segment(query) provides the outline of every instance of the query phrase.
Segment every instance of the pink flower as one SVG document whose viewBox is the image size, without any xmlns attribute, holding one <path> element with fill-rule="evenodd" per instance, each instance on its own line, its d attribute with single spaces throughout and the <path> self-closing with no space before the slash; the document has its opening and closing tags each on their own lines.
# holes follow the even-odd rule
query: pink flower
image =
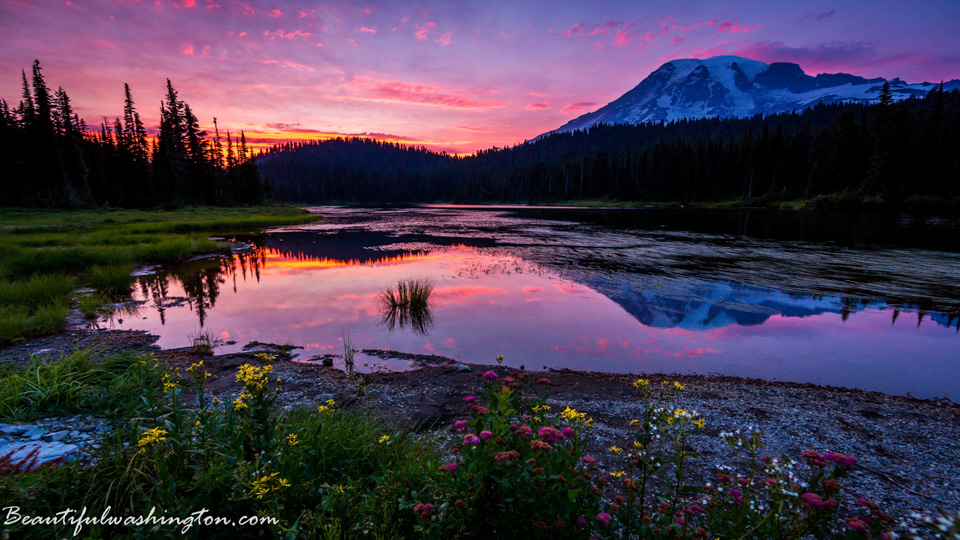
<svg viewBox="0 0 960 540">
<path fill-rule="evenodd" d="M 488 430 L 482 430 L 480 434 L 480 438 L 483 440 L 491 439 L 493 436 L 492 432 Z"/>
<path fill-rule="evenodd" d="M 513 450 L 498 453 L 494 458 L 494 462 L 508 461 L 512 460 L 519 459 L 520 456 L 518 452 Z"/>
<path fill-rule="evenodd" d="M 472 403 L 476 401 L 478 399 L 474 396 L 468 396 L 464 399 L 466 403 Z"/>
<path fill-rule="evenodd" d="M 857 502 L 862 505 L 872 510 L 878 510 L 879 506 L 875 503 L 866 499 L 861 497 L 862 498 L 858 498 Z"/>
<path fill-rule="evenodd" d="M 505 377 L 503 382 L 507 385 L 513 385 L 515 382 L 515 380 L 511 377 Z"/>
<path fill-rule="evenodd" d="M 480 444 L 480 439 L 476 435 L 472 434 L 467 434 L 464 439 L 463 444 L 466 445 L 476 445 Z"/>
<path fill-rule="evenodd" d="M 471 408 L 472 411 L 476 413 L 480 416 L 486 416 L 488 413 L 488 409 L 482 406 L 477 405 L 473 405 Z"/>
<path fill-rule="evenodd" d="M 863 521 L 859 519 L 853 518 L 844 518 L 849 528 L 855 531 L 860 532 L 869 532 L 870 530 L 869 526 Z"/>
<path fill-rule="evenodd" d="M 541 440 L 535 439 L 531 441 L 531 451 L 536 450 L 543 450 L 548 452 L 552 450 L 552 446 Z"/>
<path fill-rule="evenodd" d="M 498 378 L 497 374 L 492 371 L 486 371 L 482 376 L 483 379 L 490 381 L 496 381 Z"/>
<path fill-rule="evenodd" d="M 441 472 L 454 472 L 458 466 L 458 463 L 454 462 L 449 464 L 440 466 L 438 469 Z"/>
<path fill-rule="evenodd" d="M 582 527 L 584 527 L 588 525 L 588 523 L 584 516 L 579 516 L 577 519 L 577 524 Z"/>
<path fill-rule="evenodd" d="M 525 424 L 519 426 L 516 431 L 516 434 L 522 438 L 526 438 L 532 436 L 533 432 L 531 428 Z"/>
<path fill-rule="evenodd" d="M 464 430 L 467 426 L 467 422 L 462 420 L 459 420 L 454 422 L 454 427 L 459 431 L 464 431 Z"/>
<path fill-rule="evenodd" d="M 683 518 L 679 517 L 677 518 L 676 519 L 676 523 L 682 526 L 685 524 L 685 520 Z"/>
<path fill-rule="evenodd" d="M 538 433 L 538 437 L 549 443 L 554 443 L 565 438 L 562 433 L 553 427 L 545 426 L 540 429 Z"/>
<path fill-rule="evenodd" d="M 823 459 L 827 461 L 832 462 L 841 467 L 850 468 L 854 467 L 859 462 L 856 458 L 837 453 L 831 452 L 824 455 Z"/>
<path fill-rule="evenodd" d="M 583 459 L 584 462 L 590 464 L 595 463 L 596 461 L 596 459 L 591 456 L 585 456 Z"/>
<path fill-rule="evenodd" d="M 572 438 L 574 435 L 574 430 L 570 427 L 563 427 L 562 432 L 563 436 L 567 438 Z"/>
<path fill-rule="evenodd" d="M 730 490 L 730 494 L 736 497 L 742 496 L 742 492 L 738 489 L 734 488 Z"/>
<path fill-rule="evenodd" d="M 804 503 L 817 508 L 822 508 L 824 505 L 824 503 L 820 496 L 814 493 L 809 493 L 809 492 L 801 495 L 800 497 Z"/>
<path fill-rule="evenodd" d="M 599 513 L 595 518 L 605 526 L 609 526 L 609 525 L 611 518 L 610 514 L 603 512 L 605 513 Z"/>
</svg>

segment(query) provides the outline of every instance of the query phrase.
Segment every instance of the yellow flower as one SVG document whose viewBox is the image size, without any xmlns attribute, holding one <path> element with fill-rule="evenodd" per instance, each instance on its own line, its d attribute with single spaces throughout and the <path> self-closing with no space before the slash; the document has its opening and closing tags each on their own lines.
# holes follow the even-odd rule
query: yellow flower
<svg viewBox="0 0 960 540">
<path fill-rule="evenodd" d="M 379 444 L 383 444 L 387 443 L 390 439 L 390 436 L 388 435 L 384 435 L 380 437 L 378 441 Z"/>
<path fill-rule="evenodd" d="M 272 371 L 272 366 L 269 365 L 261 367 L 257 367 L 249 364 L 245 364 L 240 366 L 239 370 L 236 377 L 236 380 L 243 383 L 246 389 L 253 391 L 261 391 L 265 389 L 269 381 L 269 376 Z"/>
<path fill-rule="evenodd" d="M 698 429 L 702 429 L 705 425 L 705 420 L 702 418 L 698 418 L 694 423 L 694 424 Z"/>
<path fill-rule="evenodd" d="M 640 388 L 647 387 L 650 383 L 651 382 L 647 379 L 637 379 L 633 384 L 634 387 L 639 389 Z"/>
<path fill-rule="evenodd" d="M 249 395 L 242 393 L 233 401 L 235 411 L 238 411 L 249 408 L 245 401 Z"/>
<path fill-rule="evenodd" d="M 290 434 L 287 438 L 286 443 L 290 446 L 296 446 L 300 442 L 296 434 Z"/>
<path fill-rule="evenodd" d="M 594 421 L 592 418 L 588 418 L 585 423 L 589 427 L 593 425 Z"/>
<path fill-rule="evenodd" d="M 153 428 L 143 433 L 141 439 L 138 441 L 138 445 L 141 449 L 145 447 L 161 441 L 166 440 L 167 431 L 159 428 Z"/>
<path fill-rule="evenodd" d="M 195 427 L 200 427 L 201 423 L 200 420 L 197 420 L 195 424 Z"/>
<path fill-rule="evenodd" d="M 213 403 L 216 405 L 217 405 L 222 401 L 218 398 L 214 397 L 213 399 Z"/>
<path fill-rule="evenodd" d="M 685 416 L 688 412 L 686 409 L 678 408 L 673 412 L 674 416 L 678 418 Z"/>
<path fill-rule="evenodd" d="M 609 448 L 609 451 L 614 453 L 619 454 L 623 452 L 624 451 L 620 448 L 614 445 Z"/>
<path fill-rule="evenodd" d="M 551 406 L 544 404 L 543 405 L 539 405 L 532 408 L 532 411 L 536 413 L 539 412 L 543 411 L 550 410 Z"/>
<path fill-rule="evenodd" d="M 332 411 L 330 407 L 326 405 L 322 405 L 318 407 L 318 412 L 322 414 L 328 414 Z"/>
<path fill-rule="evenodd" d="M 586 417 L 586 413 L 578 412 L 570 407 L 566 407 L 561 413 L 561 417 L 569 423 L 580 423 L 585 421 Z M 592 420 L 587 421 L 588 425 L 592 424 Z"/>
<path fill-rule="evenodd" d="M 325 402 L 327 406 L 332 408 L 333 407 L 335 406 L 335 402 L 333 399 L 329 399 Z"/>
<path fill-rule="evenodd" d="M 638 449 L 642 448 L 643 444 L 638 441 L 634 440 L 633 443 L 634 448 Z"/>
<path fill-rule="evenodd" d="M 684 390 L 684 386 L 680 383 L 677 381 L 676 380 L 673 384 L 673 387 L 677 390 Z"/>
<path fill-rule="evenodd" d="M 639 420 L 638 419 L 634 419 L 629 422 L 629 425 L 637 425 L 639 424 Z"/>
<path fill-rule="evenodd" d="M 616 478 L 620 478 L 626 475 L 626 473 L 622 471 L 619 471 L 615 472 L 611 472 L 610 475 Z"/>
<path fill-rule="evenodd" d="M 279 487 L 290 487 L 290 483 L 286 480 L 282 478 L 279 478 L 277 482 Z"/>
</svg>

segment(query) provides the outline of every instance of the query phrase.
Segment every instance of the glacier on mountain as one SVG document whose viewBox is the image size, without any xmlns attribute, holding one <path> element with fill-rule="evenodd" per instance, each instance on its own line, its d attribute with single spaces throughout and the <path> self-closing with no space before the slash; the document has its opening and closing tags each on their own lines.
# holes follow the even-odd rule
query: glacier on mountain
<svg viewBox="0 0 960 540">
<path fill-rule="evenodd" d="M 662 65 L 626 94 L 598 110 L 573 119 L 552 132 L 567 132 L 588 128 L 596 124 L 637 123 L 718 117 L 745 117 L 760 114 L 766 115 L 803 109 L 821 103 L 850 102 L 877 102 L 885 78 L 868 79 L 846 73 L 807 75 L 797 64 L 782 62 L 768 64 L 736 56 L 718 56 L 710 58 L 673 60 Z M 909 84 L 896 77 L 889 81 L 893 99 L 898 100 L 913 96 L 922 96 L 939 85 L 929 82 Z M 960 88 L 960 79 L 943 84 L 946 90 Z"/>
</svg>

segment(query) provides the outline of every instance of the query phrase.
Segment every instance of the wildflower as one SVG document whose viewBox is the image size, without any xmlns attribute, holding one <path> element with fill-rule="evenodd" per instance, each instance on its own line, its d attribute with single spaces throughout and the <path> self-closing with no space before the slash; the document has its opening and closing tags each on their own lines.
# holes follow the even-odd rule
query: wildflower
<svg viewBox="0 0 960 540">
<path fill-rule="evenodd" d="M 552 408 L 548 405 L 544 404 L 543 405 L 539 405 L 535 406 L 532 410 L 537 413 L 543 411 L 551 410 L 549 409 Z"/>
<path fill-rule="evenodd" d="M 391 437 L 388 435 L 384 435 L 379 438 L 378 443 L 379 444 L 383 444 L 388 443 Z"/>
<path fill-rule="evenodd" d="M 633 384 L 634 387 L 640 389 L 638 388 L 643 388 L 649 386 L 650 382 L 648 379 L 637 379 Z"/>
<path fill-rule="evenodd" d="M 858 459 L 853 457 L 833 452 L 829 452 L 823 456 L 823 459 L 829 462 L 832 462 L 839 466 L 847 468 L 852 468 L 858 463 Z"/>
<path fill-rule="evenodd" d="M 859 519 L 855 518 L 844 518 L 849 528 L 855 531 L 865 533 L 870 531 L 869 525 L 863 521 Z"/>
<path fill-rule="evenodd" d="M 584 516 L 580 516 L 577 518 L 577 522 L 578 526 L 585 527 L 589 524 L 588 523 Z"/>
<path fill-rule="evenodd" d="M 832 478 L 822 482 L 822 484 L 827 491 L 832 492 L 840 491 L 841 485 L 838 480 Z"/>
<path fill-rule="evenodd" d="M 858 504 L 860 504 L 870 509 L 875 511 L 879 509 L 879 506 L 875 503 L 866 499 L 861 497 L 857 499 Z"/>
<path fill-rule="evenodd" d="M 549 443 L 554 443 L 564 439 L 563 433 L 552 427 L 546 426 L 540 429 L 538 433 L 538 437 Z"/>
<path fill-rule="evenodd" d="M 538 379 L 537 379 L 536 383 L 542 385 L 550 385 L 551 381 L 547 378 L 540 378 Z"/>
<path fill-rule="evenodd" d="M 441 472 L 451 472 L 455 471 L 458 466 L 459 465 L 455 462 L 440 466 L 438 469 Z"/>
<path fill-rule="evenodd" d="M 634 419 L 629 422 L 630 423 L 628 424 L 632 426 L 637 425 L 641 422 L 637 419 Z"/>
<path fill-rule="evenodd" d="M 245 400 L 249 397 L 246 393 L 241 393 L 233 402 L 235 411 L 240 411 L 249 408 Z"/>
<path fill-rule="evenodd" d="M 634 440 L 633 443 L 634 448 L 639 450 L 640 449 L 643 447 L 642 443 L 641 443 L 638 441 Z"/>
<path fill-rule="evenodd" d="M 824 509 L 829 512 L 832 512 L 836 510 L 838 506 L 838 502 L 832 498 L 828 498 L 824 503 Z"/>
<path fill-rule="evenodd" d="M 620 478 L 626 475 L 627 474 L 623 471 L 617 471 L 615 472 L 611 472 L 610 475 L 616 478 Z"/>
<path fill-rule="evenodd" d="M 290 483 L 286 480 L 282 478 L 279 478 L 277 482 L 279 487 L 290 487 Z"/>
<path fill-rule="evenodd" d="M 473 403 L 477 400 L 476 396 L 467 396 L 464 400 L 467 404 Z"/>
<path fill-rule="evenodd" d="M 609 448 L 609 451 L 617 454 L 621 454 L 623 451 L 622 449 L 614 445 Z"/>
<path fill-rule="evenodd" d="M 814 493 L 809 493 L 809 492 L 801 495 L 802 502 L 808 505 L 818 508 L 822 508 L 824 505 L 824 503 L 820 496 Z"/>
<path fill-rule="evenodd" d="M 495 462 L 509 461 L 517 459 L 520 457 L 520 454 L 516 451 L 511 450 L 498 453 L 494 458 Z"/>
<path fill-rule="evenodd" d="M 269 381 L 269 376 L 272 372 L 272 366 L 269 365 L 261 367 L 256 367 L 250 364 L 243 364 L 240 367 L 235 380 L 243 383 L 246 389 L 253 391 L 261 391 L 265 389 Z"/>
<path fill-rule="evenodd" d="M 294 446 L 298 445 L 300 441 L 299 440 L 296 434 L 289 434 L 286 440 L 286 443 L 290 446 Z"/>
<path fill-rule="evenodd" d="M 472 411 L 476 413 L 480 416 L 486 416 L 488 413 L 488 409 L 484 407 L 477 405 L 473 405 L 471 408 Z"/>
<path fill-rule="evenodd" d="M 326 406 L 330 407 L 331 408 L 335 407 L 336 403 L 335 402 L 333 398 L 329 399 L 325 402 Z"/>
<path fill-rule="evenodd" d="M 462 420 L 458 420 L 454 422 L 454 426 L 457 430 L 462 432 L 467 426 L 467 422 Z"/>
<path fill-rule="evenodd" d="M 430 516 L 433 508 L 433 504 L 427 503 L 425 504 L 418 504 L 414 506 L 413 510 L 418 516 L 422 521 L 426 521 Z"/>
<path fill-rule="evenodd" d="M 481 443 L 480 439 L 476 435 L 472 434 L 467 434 L 464 438 L 463 445 L 477 445 Z"/>
<path fill-rule="evenodd" d="M 585 456 L 583 459 L 584 462 L 588 464 L 592 464 L 596 462 L 596 459 L 591 456 Z"/>
<path fill-rule="evenodd" d="M 601 522 L 604 526 L 609 526 L 609 525 L 611 518 L 610 514 L 603 512 L 605 513 L 599 513 L 596 517 L 597 521 Z"/>
<path fill-rule="evenodd" d="M 677 390 L 684 390 L 684 386 L 680 383 L 677 381 L 676 380 L 673 384 L 673 387 Z"/>
<path fill-rule="evenodd" d="M 161 441 L 166 440 L 167 431 L 159 428 L 153 428 L 143 433 L 142 438 L 138 441 L 138 445 L 141 449 L 145 447 Z"/>
<path fill-rule="evenodd" d="M 572 428 L 568 426 L 569 427 L 564 427 L 561 431 L 561 432 L 565 438 L 571 438 L 573 437 L 575 433 L 573 429 Z"/>
<path fill-rule="evenodd" d="M 482 378 L 488 381 L 496 381 L 498 378 L 497 374 L 492 371 L 486 371 L 482 376 Z"/>
<path fill-rule="evenodd" d="M 536 439 L 531 441 L 531 450 L 539 450 L 550 451 L 554 448 L 546 442 Z"/>
<path fill-rule="evenodd" d="M 698 429 L 702 429 L 705 425 L 705 420 L 702 418 L 700 418 L 695 421 L 694 420 L 694 424 Z"/>
<path fill-rule="evenodd" d="M 533 435 L 532 429 L 528 426 L 524 424 L 518 427 L 516 431 L 516 435 L 520 436 L 521 438 L 525 438 L 529 437 Z"/>
<path fill-rule="evenodd" d="M 480 439 L 485 440 L 491 439 L 493 436 L 492 432 L 488 430 L 482 430 L 480 434 Z"/>
<path fill-rule="evenodd" d="M 323 415 L 328 414 L 332 411 L 330 406 L 326 405 L 322 405 L 318 407 L 318 412 Z"/>
<path fill-rule="evenodd" d="M 577 411 L 567 406 L 561 413 L 561 417 L 566 421 L 570 423 L 579 423 L 583 421 L 586 417 L 586 413 L 577 412 Z"/>
<path fill-rule="evenodd" d="M 213 399 L 213 403 L 216 405 L 220 405 L 218 404 L 222 401 L 218 398 L 214 397 Z"/>
</svg>

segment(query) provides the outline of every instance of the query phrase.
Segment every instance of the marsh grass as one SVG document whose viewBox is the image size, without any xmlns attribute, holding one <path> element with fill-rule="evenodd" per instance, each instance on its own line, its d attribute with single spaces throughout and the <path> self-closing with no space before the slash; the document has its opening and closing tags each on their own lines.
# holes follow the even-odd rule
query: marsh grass
<svg viewBox="0 0 960 540">
<path fill-rule="evenodd" d="M 53 359 L 46 359 L 34 356 L 26 366 L 9 368 L 0 378 L 0 418 L 7 420 L 25 420 L 49 416 L 79 413 L 128 415 L 143 408 L 139 396 L 144 386 L 162 384 L 159 374 L 150 375 L 135 355 L 123 353 L 102 357 L 92 349 L 84 349 Z"/>
<path fill-rule="evenodd" d="M 103 293 L 97 292 L 77 296 L 76 306 L 86 318 L 94 318 L 103 311 L 104 306 L 110 303 L 110 298 Z"/>
<path fill-rule="evenodd" d="M 85 280 L 88 285 L 106 295 L 112 296 L 125 295 L 129 293 L 132 286 L 133 279 L 131 275 L 133 269 L 131 264 L 116 264 L 107 266 L 92 266 L 86 273 Z"/>
<path fill-rule="evenodd" d="M 379 296 L 380 306 L 381 324 L 386 325 L 390 332 L 395 329 L 409 327 L 416 333 L 425 334 L 433 323 L 433 316 L 428 302 L 434 287 L 430 281 L 423 279 L 403 279 L 398 282 L 396 288 L 390 288 L 381 292 Z"/>
<path fill-rule="evenodd" d="M 229 246 L 210 240 L 210 234 L 225 235 L 270 226 L 301 224 L 317 220 L 318 216 L 297 208 L 277 205 L 243 208 L 185 208 L 174 211 L 55 211 L 0 209 L 0 346 L 20 340 L 59 332 L 68 313 L 69 297 L 78 283 L 96 288 L 98 294 L 114 297 L 128 294 L 132 283 L 131 270 L 135 265 L 147 263 L 175 263 L 199 254 L 229 253 Z M 91 305 L 100 298 L 77 299 L 87 317 L 95 314 L 98 306 Z"/>
<path fill-rule="evenodd" d="M 217 348 L 223 345 L 223 339 L 219 338 L 218 334 L 208 329 L 206 330 L 201 329 L 196 331 L 189 336 L 191 344 L 191 353 L 212 356 Z"/>
</svg>

